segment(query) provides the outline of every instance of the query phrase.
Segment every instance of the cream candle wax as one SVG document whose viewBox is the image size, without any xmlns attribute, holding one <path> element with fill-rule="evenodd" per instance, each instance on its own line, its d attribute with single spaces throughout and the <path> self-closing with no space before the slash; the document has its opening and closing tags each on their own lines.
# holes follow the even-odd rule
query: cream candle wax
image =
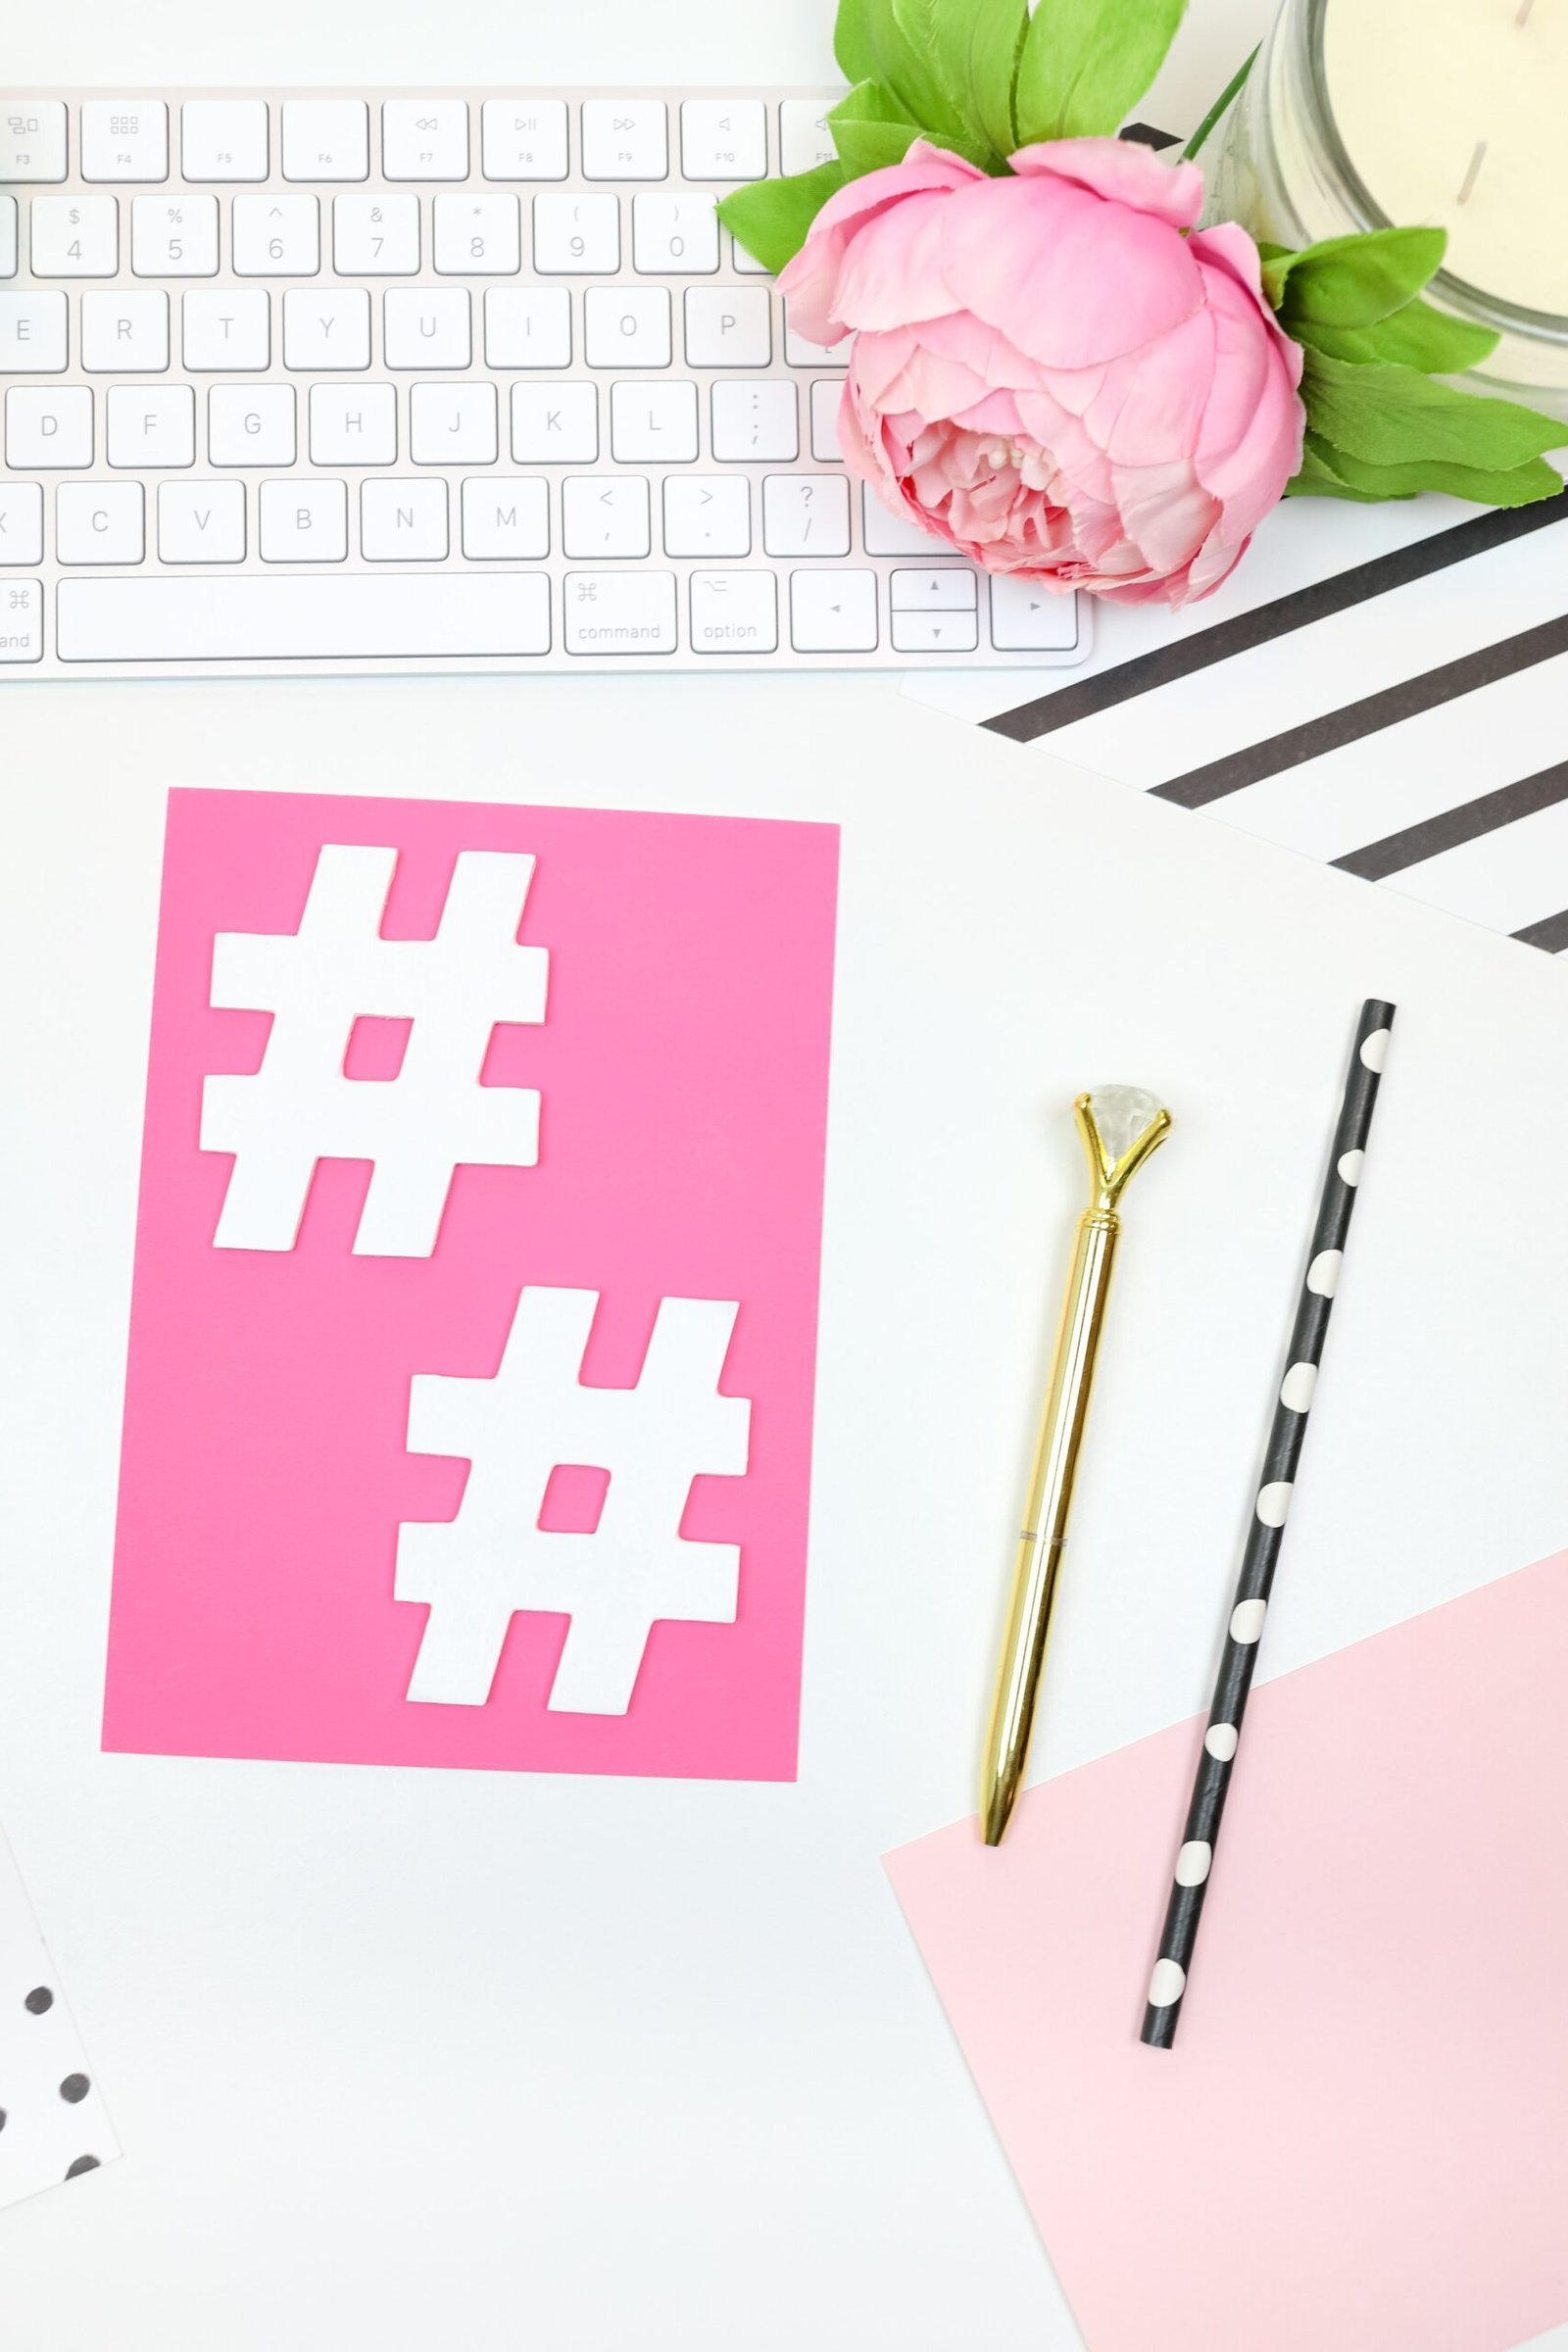
<svg viewBox="0 0 1568 2352">
<path fill-rule="evenodd" d="M 1499 331 L 1499 348 L 1478 373 L 1549 409 L 1568 413 L 1568 159 L 1562 137 L 1568 95 L 1568 0 L 1287 0 L 1226 130 L 1213 178 L 1212 217 L 1240 217 L 1260 236 L 1289 246 L 1388 223 L 1441 225 L 1449 235 L 1446 265 L 1429 295 L 1445 308 Z"/>
</svg>

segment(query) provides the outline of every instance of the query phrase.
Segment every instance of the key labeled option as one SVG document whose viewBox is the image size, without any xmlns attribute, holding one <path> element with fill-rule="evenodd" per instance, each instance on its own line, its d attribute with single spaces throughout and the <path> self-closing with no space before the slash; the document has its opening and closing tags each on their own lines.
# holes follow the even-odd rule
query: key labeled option
<svg viewBox="0 0 1568 2352">
<path fill-rule="evenodd" d="M 40 484 L 25 482 L 8 482 L 0 478 L 0 566 L 41 564 L 43 552 L 43 492 Z M 0 589 L 0 611 L 4 610 L 5 589 Z"/>
<path fill-rule="evenodd" d="M 61 565 L 140 564 L 145 554 L 143 490 L 140 482 L 96 482 L 62 484 L 56 494 L 56 557 Z"/>
<path fill-rule="evenodd" d="M 797 652 L 850 653 L 874 651 L 878 642 L 876 573 L 861 569 L 792 571 L 790 582 L 791 641 Z"/>
<path fill-rule="evenodd" d="M 676 582 L 674 573 L 662 571 L 568 571 L 564 580 L 564 651 L 574 655 L 655 655 L 673 652 L 677 646 Z"/>
<path fill-rule="evenodd" d="M 690 624 L 692 649 L 700 653 L 739 655 L 774 652 L 778 645 L 776 577 L 769 571 L 717 572 L 693 570 L 690 580 Z"/>
<path fill-rule="evenodd" d="M 540 560 L 549 553 L 549 499 L 547 483 L 538 478 L 468 478 L 462 484 L 462 540 L 464 557 L 471 561 Z"/>
<path fill-rule="evenodd" d="M 43 652 L 43 596 L 41 583 L 35 580 L 0 582 L 0 663 L 22 664 L 40 662 Z"/>
<path fill-rule="evenodd" d="M 80 174 L 88 182 L 122 181 L 160 182 L 167 179 L 169 171 L 169 123 L 167 104 L 154 99 L 82 102 L 80 113 Z"/>
<path fill-rule="evenodd" d="M 162 562 L 172 564 L 241 563 L 246 552 L 245 486 L 237 481 L 207 479 L 199 481 L 164 480 L 157 489 L 158 554 Z"/>
</svg>

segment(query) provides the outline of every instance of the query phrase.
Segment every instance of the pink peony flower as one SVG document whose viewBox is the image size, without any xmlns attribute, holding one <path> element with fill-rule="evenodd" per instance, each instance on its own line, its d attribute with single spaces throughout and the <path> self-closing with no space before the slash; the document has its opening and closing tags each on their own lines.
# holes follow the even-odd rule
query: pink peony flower
<svg viewBox="0 0 1568 2352">
<path fill-rule="evenodd" d="M 917 139 L 905 162 L 858 178 L 829 200 L 780 280 L 799 331 L 825 344 L 855 333 L 839 423 L 845 459 L 890 505 L 984 566 L 1135 603 L 1163 597 L 1173 608 L 1210 593 L 1227 576 L 1299 464 L 1304 416 L 1298 391 L 1303 354 L 1281 330 L 1262 293 L 1257 248 L 1234 223 L 1191 234 L 1204 192 L 1197 165 L 1162 166 L 1146 147 L 1106 137 L 1033 145 L 1011 158 L 1014 176 L 990 178 L 959 158 Z"/>
</svg>

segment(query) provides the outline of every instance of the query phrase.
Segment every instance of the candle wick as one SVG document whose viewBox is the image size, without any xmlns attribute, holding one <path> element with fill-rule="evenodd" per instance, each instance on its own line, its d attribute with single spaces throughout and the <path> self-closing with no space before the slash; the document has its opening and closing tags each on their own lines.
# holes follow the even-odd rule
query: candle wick
<svg viewBox="0 0 1568 2352">
<path fill-rule="evenodd" d="M 1458 206 L 1465 205 L 1473 192 L 1487 149 L 1488 142 L 1484 139 L 1477 143 L 1456 199 Z"/>
</svg>

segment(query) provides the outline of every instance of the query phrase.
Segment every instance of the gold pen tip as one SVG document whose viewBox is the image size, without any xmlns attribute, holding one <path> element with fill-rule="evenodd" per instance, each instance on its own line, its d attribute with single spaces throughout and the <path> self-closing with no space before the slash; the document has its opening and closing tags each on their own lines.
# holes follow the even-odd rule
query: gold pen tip
<svg viewBox="0 0 1568 2352">
<path fill-rule="evenodd" d="M 1001 1844 L 1010 1817 L 1011 1799 L 1001 1789 L 992 1796 L 981 1817 L 982 1840 L 987 1846 L 995 1847 Z"/>
</svg>

